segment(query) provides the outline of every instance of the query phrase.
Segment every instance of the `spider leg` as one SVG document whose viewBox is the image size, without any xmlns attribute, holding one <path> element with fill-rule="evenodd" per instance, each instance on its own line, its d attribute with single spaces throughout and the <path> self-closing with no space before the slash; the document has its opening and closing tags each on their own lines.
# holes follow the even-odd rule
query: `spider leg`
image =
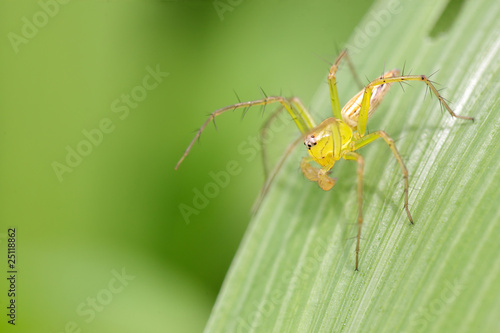
<svg viewBox="0 0 500 333">
<path fill-rule="evenodd" d="M 419 81 L 425 83 L 433 94 L 437 97 L 443 107 L 449 112 L 452 117 L 468 120 L 474 120 L 474 117 L 463 116 L 456 114 L 451 108 L 446 101 L 428 78 L 426 75 L 398 75 L 396 76 L 384 76 L 374 80 L 367 85 L 364 89 L 363 98 L 361 104 L 359 116 L 357 124 L 358 133 L 359 133 L 361 137 L 365 135 L 367 120 L 369 116 L 369 112 L 372 92 L 375 87 L 396 82 Z"/>
<path fill-rule="evenodd" d="M 182 162 L 189 153 L 193 145 L 199 138 L 201 134 L 210 122 L 215 120 L 216 117 L 228 111 L 229 111 L 241 108 L 247 108 L 259 105 L 267 105 L 273 103 L 280 103 L 288 112 L 301 132 L 305 133 L 316 126 L 312 117 L 306 109 L 302 108 L 302 104 L 297 103 L 295 98 L 290 100 L 280 96 L 270 96 L 262 99 L 246 102 L 242 102 L 227 106 L 217 110 L 210 114 L 210 115 L 197 132 L 195 136 L 176 165 L 176 171 Z"/>
<path fill-rule="evenodd" d="M 279 115 L 280 113 L 283 109 L 283 107 L 282 106 L 277 109 L 270 115 L 262 126 L 260 132 L 260 138 L 261 154 L 263 166 L 264 171 L 265 179 L 267 179 L 269 174 L 269 167 L 267 150 L 267 146 L 264 142 L 264 138 L 266 138 L 268 134 L 270 127 Z"/>
<path fill-rule="evenodd" d="M 255 202 L 252 207 L 252 212 L 257 212 L 263 199 L 267 193 L 278 172 L 284 164 L 284 163 L 295 147 L 299 142 L 303 141 L 304 137 L 305 136 L 301 135 L 295 140 L 289 144 L 284 153 L 280 158 L 271 172 L 266 178 L 265 184 L 262 188 L 258 198 Z"/>
<path fill-rule="evenodd" d="M 260 139 L 261 153 L 265 178 L 267 180 L 269 173 L 270 168 L 269 167 L 267 150 L 267 146 L 264 141 L 268 134 L 269 130 L 272 125 L 276 120 L 280 114 L 283 109 L 283 106 L 281 106 L 272 113 L 267 119 L 261 128 L 260 135 Z M 314 127 L 316 126 L 314 120 L 300 99 L 296 97 L 292 97 L 289 101 L 298 112 L 305 115 L 310 119 L 309 123 Z M 311 130 L 312 128 L 307 129 Z"/>
<path fill-rule="evenodd" d="M 355 160 L 358 166 L 357 168 L 358 184 L 357 188 L 358 198 L 358 221 L 357 226 L 358 224 L 356 247 L 356 259 L 355 270 L 358 271 L 359 261 L 360 242 L 361 236 L 361 232 L 363 220 L 362 206 L 363 202 L 363 185 L 364 163 L 364 158 L 359 154 L 353 151 L 344 153 L 344 158 L 347 160 Z"/>
<path fill-rule="evenodd" d="M 393 140 L 385 131 L 379 130 L 360 138 L 354 142 L 353 146 L 353 150 L 356 150 L 370 143 L 379 138 L 381 138 L 384 140 L 391 150 L 399 165 L 403 175 L 404 181 L 404 206 L 409 220 L 413 225 L 413 219 L 410 213 L 408 201 L 409 191 L 408 171 L 406 167 L 402 157 L 397 148 Z"/>
<path fill-rule="evenodd" d="M 359 78 L 357 74 L 346 50 L 344 48 L 337 57 L 330 69 L 328 77 L 328 82 L 329 86 L 332 109 L 334 117 L 338 119 L 342 119 L 340 113 L 341 109 L 336 84 L 336 78 L 335 76 L 341 61 L 345 58 L 356 82 L 360 87 L 364 86 Z"/>
</svg>

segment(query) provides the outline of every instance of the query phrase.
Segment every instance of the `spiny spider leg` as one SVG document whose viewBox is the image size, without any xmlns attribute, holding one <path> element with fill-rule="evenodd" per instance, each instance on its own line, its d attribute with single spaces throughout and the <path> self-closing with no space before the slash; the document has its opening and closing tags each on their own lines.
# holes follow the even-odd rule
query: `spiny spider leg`
<svg viewBox="0 0 500 333">
<path fill-rule="evenodd" d="M 182 156 L 175 166 L 176 171 L 182 162 L 189 153 L 193 145 L 199 138 L 201 134 L 209 123 L 214 120 L 217 116 L 229 111 L 241 108 L 246 108 L 259 105 L 265 105 L 273 103 L 281 103 L 283 107 L 287 110 L 292 117 L 300 131 L 304 133 L 315 127 L 315 123 L 312 117 L 306 109 L 302 107 L 302 102 L 297 103 L 298 99 L 296 98 L 289 100 L 280 96 L 271 96 L 258 100 L 238 103 L 224 107 L 213 112 L 203 124 L 200 128 Z"/>
<path fill-rule="evenodd" d="M 328 77 L 328 81 L 330 92 L 331 104 L 334 117 L 341 120 L 341 113 L 340 103 L 336 86 L 336 73 L 342 60 L 345 59 L 354 78 L 359 87 L 361 88 L 364 86 L 358 76 L 356 72 L 348 54 L 347 50 L 343 49 L 337 57 L 331 67 L 329 71 Z"/>
<path fill-rule="evenodd" d="M 402 75 L 404 76 L 382 77 L 374 80 L 367 85 L 364 89 L 363 99 L 361 105 L 361 109 L 358 120 L 357 129 L 360 136 L 363 136 L 366 130 L 366 124 L 369 116 L 368 113 L 372 91 L 375 87 L 383 85 L 397 82 L 416 81 L 420 81 L 425 83 L 440 102 L 450 114 L 453 117 L 461 119 L 474 121 L 474 117 L 463 116 L 456 114 L 451 108 L 446 101 L 428 78 L 427 76 L 423 75 Z"/>
</svg>

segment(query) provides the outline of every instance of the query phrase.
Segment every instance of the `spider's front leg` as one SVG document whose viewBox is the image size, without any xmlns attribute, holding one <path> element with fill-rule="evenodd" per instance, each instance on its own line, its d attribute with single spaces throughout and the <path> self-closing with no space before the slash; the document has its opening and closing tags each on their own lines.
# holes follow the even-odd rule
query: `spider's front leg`
<svg viewBox="0 0 500 333">
<path fill-rule="evenodd" d="M 253 106 L 265 106 L 269 104 L 278 103 L 284 107 L 291 116 L 299 130 L 304 133 L 312 129 L 315 125 L 314 119 L 305 108 L 298 98 L 292 98 L 289 100 L 280 96 L 270 96 L 259 100 L 238 103 L 221 108 L 211 113 L 207 120 L 202 125 L 180 159 L 175 166 L 175 170 L 177 170 L 190 151 L 196 141 L 200 138 L 201 134 L 210 122 L 215 122 L 215 118 L 220 115 L 229 111 L 242 108 L 247 109 Z"/>
</svg>

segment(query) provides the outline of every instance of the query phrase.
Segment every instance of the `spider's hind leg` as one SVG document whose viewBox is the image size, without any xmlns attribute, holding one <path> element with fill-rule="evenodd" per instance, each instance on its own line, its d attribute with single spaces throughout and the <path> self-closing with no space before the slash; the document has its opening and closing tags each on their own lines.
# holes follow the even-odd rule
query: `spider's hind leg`
<svg viewBox="0 0 500 333">
<path fill-rule="evenodd" d="M 357 126 L 360 136 L 364 136 L 366 129 L 366 124 L 369 117 L 370 106 L 372 102 L 372 93 L 377 86 L 381 86 L 385 84 L 390 84 L 398 82 L 417 81 L 425 83 L 430 90 L 438 99 L 441 104 L 448 112 L 453 117 L 468 120 L 474 120 L 474 117 L 463 116 L 456 114 L 441 95 L 432 82 L 424 75 L 407 75 L 385 76 L 385 75 L 372 81 L 363 89 L 363 98 L 361 104 Z"/>
</svg>

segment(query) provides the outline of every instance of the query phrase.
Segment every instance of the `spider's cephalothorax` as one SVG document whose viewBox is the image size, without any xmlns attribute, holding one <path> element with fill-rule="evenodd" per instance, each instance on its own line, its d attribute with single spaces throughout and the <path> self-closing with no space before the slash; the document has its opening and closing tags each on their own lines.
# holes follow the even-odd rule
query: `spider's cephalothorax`
<svg viewBox="0 0 500 333">
<path fill-rule="evenodd" d="M 341 152 L 347 149 L 353 138 L 353 132 L 351 128 L 342 121 L 332 117 L 330 117 L 313 129 L 306 136 L 304 143 L 307 148 L 311 160 L 315 162 L 324 168 L 331 169 L 334 163 L 342 157 Z M 309 161 L 309 157 L 305 159 Z"/>
<path fill-rule="evenodd" d="M 340 159 L 353 160 L 357 162 L 358 185 L 358 227 L 356 249 L 356 261 L 355 268 L 358 270 L 361 233 L 361 228 L 363 221 L 362 207 L 363 199 L 363 182 L 364 160 L 357 150 L 380 138 L 387 143 L 398 163 L 403 174 L 404 182 L 404 205 L 409 221 L 414 223 L 408 207 L 408 172 L 402 158 L 391 137 L 382 130 L 366 133 L 366 125 L 368 120 L 382 100 L 393 83 L 411 81 L 422 81 L 438 99 L 444 108 L 454 117 L 473 121 L 472 117 L 462 116 L 455 114 L 438 91 L 425 75 L 401 75 L 400 71 L 396 69 L 386 72 L 378 78 L 370 82 L 341 108 L 337 91 L 335 74 L 342 59 L 346 59 L 349 63 L 351 70 L 353 67 L 345 50 L 340 53 L 330 69 L 328 79 L 333 116 L 316 125 L 314 120 L 301 101 L 297 97 L 287 98 L 279 96 L 271 96 L 258 100 L 234 104 L 214 111 L 201 127 L 177 164 L 176 169 L 188 154 L 192 147 L 208 124 L 217 116 L 227 111 L 254 106 L 278 103 L 289 113 L 303 136 L 304 143 L 308 150 L 309 156 L 303 158 L 300 164 L 302 171 L 306 178 L 317 183 L 323 190 L 330 190 L 337 180 L 328 176 L 336 161 Z M 287 150 L 277 166 L 281 166 L 284 160 L 298 140 L 296 140 Z M 268 179 L 264 188 L 265 193 L 276 172 Z"/>
</svg>

